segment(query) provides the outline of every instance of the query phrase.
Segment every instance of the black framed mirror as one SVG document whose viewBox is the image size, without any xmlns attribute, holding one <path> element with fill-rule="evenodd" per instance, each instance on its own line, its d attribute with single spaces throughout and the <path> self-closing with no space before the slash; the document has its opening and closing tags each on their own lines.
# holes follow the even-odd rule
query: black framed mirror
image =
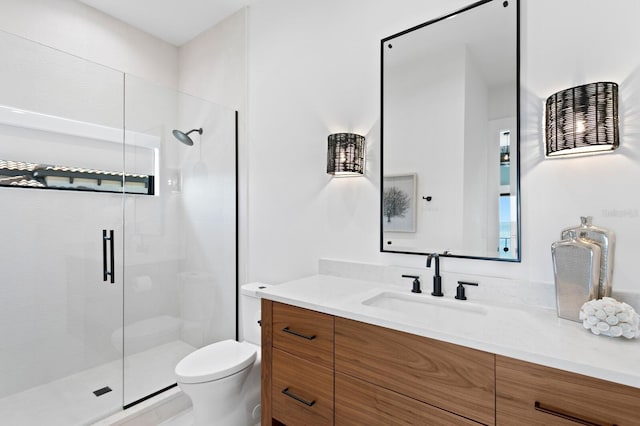
<svg viewBox="0 0 640 426">
<path fill-rule="evenodd" d="M 520 262 L 519 105 L 519 0 L 482 0 L 459 10 L 408 29 L 381 40 L 381 160 L 380 251 L 413 254 L 445 253 L 452 257 Z"/>
</svg>

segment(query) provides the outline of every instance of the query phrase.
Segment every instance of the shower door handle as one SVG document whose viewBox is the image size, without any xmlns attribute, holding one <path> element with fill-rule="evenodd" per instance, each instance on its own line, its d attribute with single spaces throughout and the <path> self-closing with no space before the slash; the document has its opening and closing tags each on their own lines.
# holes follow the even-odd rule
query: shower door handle
<svg viewBox="0 0 640 426">
<path fill-rule="evenodd" d="M 114 255 L 114 230 L 109 230 L 109 235 L 107 235 L 107 230 L 103 229 L 102 231 L 103 259 L 103 281 L 107 281 L 110 276 L 110 283 L 115 283 L 115 276 L 114 272 L 115 268 Z M 110 248 L 110 270 L 108 269 L 107 262 L 107 242 L 109 242 Z"/>
</svg>

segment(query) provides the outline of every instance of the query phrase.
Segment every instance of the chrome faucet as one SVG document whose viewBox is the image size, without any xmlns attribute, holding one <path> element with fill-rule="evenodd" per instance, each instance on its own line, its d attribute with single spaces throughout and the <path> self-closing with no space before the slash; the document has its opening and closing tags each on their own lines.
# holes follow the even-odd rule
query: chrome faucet
<svg viewBox="0 0 640 426">
<path fill-rule="evenodd" d="M 426 263 L 426 267 L 430 269 L 432 259 L 435 259 L 435 268 L 433 280 L 433 291 L 431 294 L 432 296 L 443 297 L 441 282 L 440 269 L 440 255 L 437 253 L 432 253 L 428 255 Z M 447 255 L 447 252 L 443 253 Z"/>
</svg>

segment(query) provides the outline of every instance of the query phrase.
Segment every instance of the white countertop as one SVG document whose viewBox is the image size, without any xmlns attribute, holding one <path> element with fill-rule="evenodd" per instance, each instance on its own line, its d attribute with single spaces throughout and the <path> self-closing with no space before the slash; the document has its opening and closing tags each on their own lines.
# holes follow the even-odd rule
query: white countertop
<svg viewBox="0 0 640 426">
<path fill-rule="evenodd" d="M 418 295 L 410 293 L 410 287 L 350 279 L 327 275 L 317 275 L 272 286 L 257 292 L 263 298 L 325 313 L 452 343 L 480 350 L 640 388 L 640 339 L 612 338 L 594 335 L 579 323 L 558 318 L 554 310 L 492 304 L 470 300 L 458 301 L 448 294 L 441 298 L 431 296 L 428 292 Z M 373 306 L 361 303 L 376 297 L 385 291 L 392 298 L 409 299 L 408 308 L 401 311 L 382 306 Z"/>
</svg>

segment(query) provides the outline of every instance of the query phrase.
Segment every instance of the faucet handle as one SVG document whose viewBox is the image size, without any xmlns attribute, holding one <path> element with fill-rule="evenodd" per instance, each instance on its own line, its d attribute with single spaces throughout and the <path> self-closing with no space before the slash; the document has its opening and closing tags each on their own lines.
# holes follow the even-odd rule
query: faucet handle
<svg viewBox="0 0 640 426">
<path fill-rule="evenodd" d="M 467 300 L 467 298 L 465 294 L 465 290 L 464 285 L 478 286 L 478 283 L 461 281 L 458 281 L 458 285 L 456 294 L 455 299 L 462 300 Z"/>
<path fill-rule="evenodd" d="M 413 287 L 411 291 L 411 292 L 416 293 L 422 293 L 420 286 L 420 277 L 415 275 L 407 275 L 403 274 L 402 277 L 405 278 L 413 278 Z"/>
</svg>

